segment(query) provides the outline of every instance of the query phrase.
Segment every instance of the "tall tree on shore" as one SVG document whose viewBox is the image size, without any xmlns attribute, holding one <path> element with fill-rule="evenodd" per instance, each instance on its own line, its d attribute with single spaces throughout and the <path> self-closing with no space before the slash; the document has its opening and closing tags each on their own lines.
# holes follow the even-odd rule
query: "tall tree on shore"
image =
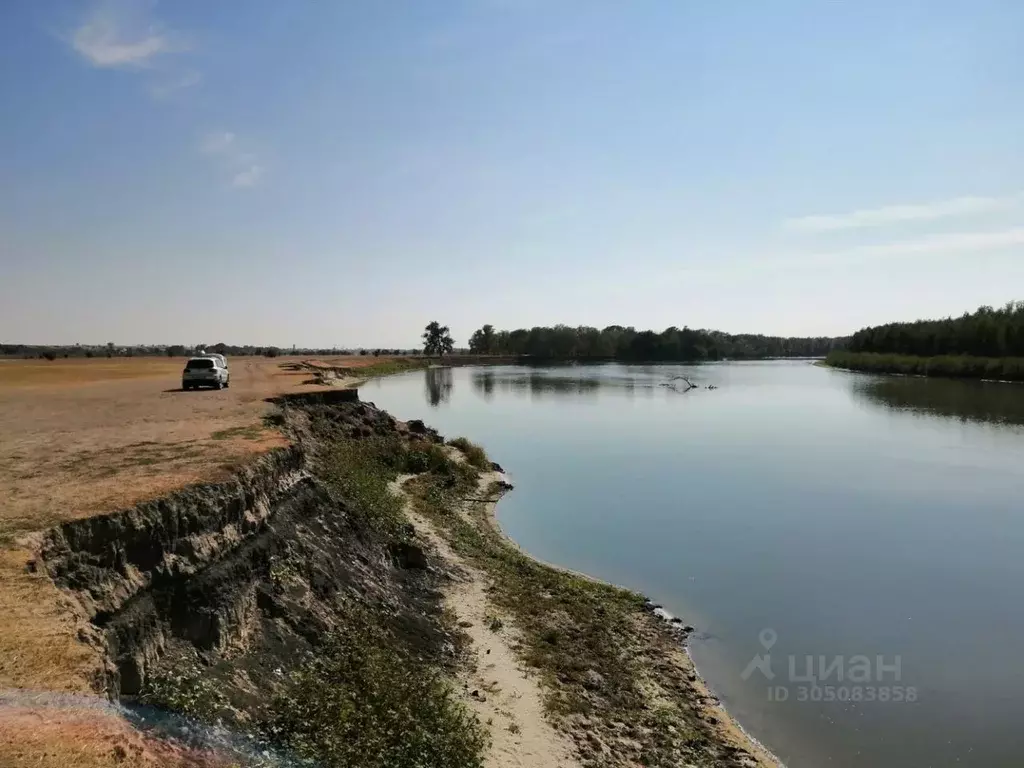
<svg viewBox="0 0 1024 768">
<path fill-rule="evenodd" d="M 426 327 L 423 334 L 424 348 L 424 354 L 428 356 L 436 355 L 442 358 L 444 354 L 453 352 L 454 345 L 448 326 L 442 326 L 436 321 L 431 321 Z"/>
<path fill-rule="evenodd" d="M 469 341 L 469 346 L 470 352 L 477 354 L 492 354 L 495 350 L 495 331 L 493 325 L 489 324 L 485 324 L 484 326 L 473 333 Z"/>
</svg>

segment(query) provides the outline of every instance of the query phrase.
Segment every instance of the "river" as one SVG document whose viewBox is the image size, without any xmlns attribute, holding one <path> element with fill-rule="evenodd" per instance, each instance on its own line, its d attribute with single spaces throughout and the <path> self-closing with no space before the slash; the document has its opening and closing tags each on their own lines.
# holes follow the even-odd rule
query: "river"
<svg viewBox="0 0 1024 768">
<path fill-rule="evenodd" d="M 505 467 L 516 489 L 499 504 L 498 519 L 509 534 L 534 556 L 644 592 L 697 628 L 689 643 L 696 665 L 729 711 L 791 768 L 946 766 L 1018 767 L 1024 763 L 1024 601 L 1024 387 L 1019 385 L 884 377 L 826 369 L 803 360 L 694 365 L 438 368 L 377 380 L 363 387 L 361 396 L 403 419 L 421 418 L 447 436 L 468 435 Z M 687 392 L 679 376 L 699 386 Z"/>
</svg>

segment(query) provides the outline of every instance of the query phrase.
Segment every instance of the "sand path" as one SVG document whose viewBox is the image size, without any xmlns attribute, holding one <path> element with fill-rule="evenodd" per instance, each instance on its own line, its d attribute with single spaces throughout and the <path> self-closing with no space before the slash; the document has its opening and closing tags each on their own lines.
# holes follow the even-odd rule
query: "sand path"
<svg viewBox="0 0 1024 768">
<path fill-rule="evenodd" d="M 571 740 L 556 730 L 545 717 L 541 690 L 538 682 L 519 660 L 515 651 L 516 631 L 510 617 L 494 608 L 487 599 L 487 576 L 461 559 L 425 518 L 414 511 L 407 502 L 406 513 L 420 535 L 432 545 L 446 562 L 456 566 L 459 575 L 446 591 L 445 604 L 456 616 L 461 628 L 471 638 L 473 662 L 462 674 L 465 700 L 490 731 L 492 741 L 485 760 L 486 768 L 575 768 L 580 766 Z M 396 492 L 405 495 L 401 488 L 407 476 L 398 479 L 392 486 Z"/>
</svg>

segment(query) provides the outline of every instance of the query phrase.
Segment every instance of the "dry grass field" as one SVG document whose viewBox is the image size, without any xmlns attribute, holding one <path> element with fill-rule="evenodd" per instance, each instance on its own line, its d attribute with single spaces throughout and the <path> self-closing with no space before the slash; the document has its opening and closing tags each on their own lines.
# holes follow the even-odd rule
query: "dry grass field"
<svg viewBox="0 0 1024 768">
<path fill-rule="evenodd" d="M 294 366 L 301 358 L 230 358 L 230 389 L 182 392 L 179 382 L 185 359 L 150 358 L 27 360 L 0 360 L 0 617 L 0 766 L 158 765 L 198 765 L 192 756 L 160 754 L 155 746 L 130 741 L 137 738 L 107 715 L 31 710 L 3 705 L 4 690 L 88 692 L 100 662 L 94 650 L 77 640 L 79 620 L 47 577 L 31 567 L 32 549 L 39 531 L 68 520 L 117 510 L 192 483 L 217 480 L 254 455 L 285 443 L 282 436 L 262 423 L 270 398 L 283 393 L 320 390 L 308 368 Z M 381 357 L 328 357 L 311 364 L 352 370 L 383 362 Z M 343 377 L 332 383 L 345 386 Z"/>
<path fill-rule="evenodd" d="M 182 359 L 148 358 L 0 361 L 0 542 L 68 520 L 121 508 L 193 482 L 216 480 L 251 455 L 283 443 L 281 437 L 260 422 L 268 407 L 265 399 L 285 392 L 317 390 L 308 370 L 287 370 L 298 358 L 259 358 L 230 359 L 231 387 L 225 390 L 180 391 Z M 326 365 L 357 369 L 381 361 L 377 358 L 362 356 L 323 359 Z"/>
</svg>

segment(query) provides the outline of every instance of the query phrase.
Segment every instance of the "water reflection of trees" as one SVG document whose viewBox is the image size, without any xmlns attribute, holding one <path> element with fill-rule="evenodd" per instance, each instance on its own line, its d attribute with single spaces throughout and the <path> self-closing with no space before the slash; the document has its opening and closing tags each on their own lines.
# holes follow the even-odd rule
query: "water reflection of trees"
<svg viewBox="0 0 1024 768">
<path fill-rule="evenodd" d="M 619 377 L 553 374 L 548 371 L 499 371 L 480 369 L 472 372 L 471 379 L 474 388 L 486 399 L 491 399 L 496 391 L 518 395 L 529 395 L 534 397 L 553 396 L 593 397 L 602 389 L 615 389 L 631 393 L 635 390 L 649 389 L 653 392 L 656 382 L 632 377 Z"/>
<path fill-rule="evenodd" d="M 450 400 L 453 387 L 453 376 L 452 369 L 447 367 L 430 367 L 425 370 L 425 389 L 427 400 L 430 406 L 435 407 Z"/>
<path fill-rule="evenodd" d="M 953 418 L 966 422 L 1024 425 L 1024 387 L 1015 384 L 903 377 L 861 379 L 855 382 L 853 392 L 859 400 L 892 410 Z"/>
<path fill-rule="evenodd" d="M 484 369 L 479 371 L 474 371 L 471 378 L 472 383 L 475 389 L 482 394 L 485 399 L 489 400 L 493 398 L 495 386 L 495 374 L 493 370 Z"/>
</svg>

